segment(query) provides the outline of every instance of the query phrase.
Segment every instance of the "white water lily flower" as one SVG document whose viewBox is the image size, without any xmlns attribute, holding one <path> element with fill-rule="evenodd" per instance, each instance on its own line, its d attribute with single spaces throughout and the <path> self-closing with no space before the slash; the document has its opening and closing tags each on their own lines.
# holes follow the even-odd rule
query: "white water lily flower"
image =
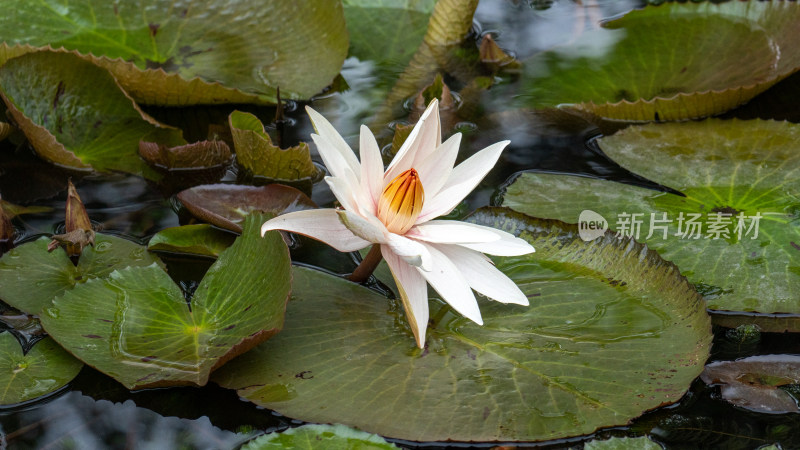
<svg viewBox="0 0 800 450">
<path fill-rule="evenodd" d="M 279 216 L 264 223 L 261 229 L 262 235 L 270 230 L 285 230 L 320 240 L 343 252 L 359 250 L 377 243 L 395 279 L 410 324 L 418 345 L 423 348 L 429 315 L 427 282 L 459 313 L 481 325 L 482 318 L 472 289 L 496 301 L 528 305 L 528 300 L 515 283 L 498 270 L 483 253 L 505 256 L 523 255 L 535 251 L 531 245 L 509 233 L 492 228 L 458 221 L 433 219 L 451 212 L 476 186 L 494 166 L 509 140 L 490 145 L 454 168 L 462 134 L 457 133 L 442 144 L 438 102 L 433 100 L 385 172 L 377 142 L 369 129 L 362 125 L 360 136 L 360 163 L 351 149 L 328 121 L 311 108 L 306 108 L 318 134 L 311 135 L 330 174 L 325 179 L 342 208 L 298 211 Z"/>
</svg>

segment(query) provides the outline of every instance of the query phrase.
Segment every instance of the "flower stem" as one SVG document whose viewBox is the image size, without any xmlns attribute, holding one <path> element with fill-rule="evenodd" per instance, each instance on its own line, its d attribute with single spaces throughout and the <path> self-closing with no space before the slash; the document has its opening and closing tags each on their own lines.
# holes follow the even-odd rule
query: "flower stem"
<svg viewBox="0 0 800 450">
<path fill-rule="evenodd" d="M 354 271 L 348 278 L 349 280 L 357 283 L 361 283 L 368 279 L 369 277 L 375 270 L 382 259 L 382 256 L 379 244 L 374 244 L 368 253 Z"/>
</svg>

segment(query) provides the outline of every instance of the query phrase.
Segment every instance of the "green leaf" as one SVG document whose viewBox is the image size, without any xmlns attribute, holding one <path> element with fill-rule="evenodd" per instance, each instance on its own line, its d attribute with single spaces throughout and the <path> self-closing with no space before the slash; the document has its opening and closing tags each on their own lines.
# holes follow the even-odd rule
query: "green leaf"
<svg viewBox="0 0 800 450">
<path fill-rule="evenodd" d="M 143 267 L 159 262 L 157 258 L 149 254 L 143 246 L 115 236 L 96 234 L 95 244 L 84 249 L 76 267 L 61 248 L 49 253 L 46 248 L 51 239 L 47 237 L 42 237 L 11 250 L 0 258 L 0 299 L 20 310 L 32 314 L 38 314 L 51 300 L 76 286 L 92 279 L 105 277 L 115 270 L 131 266 Z"/>
<path fill-rule="evenodd" d="M 61 48 L 78 51 L 86 59 L 110 70 L 128 92 L 140 102 L 173 105 L 202 103 L 257 102 L 275 103 L 276 88 L 280 87 L 283 99 L 307 99 L 321 91 L 338 73 L 346 55 L 348 43 L 341 3 L 333 0 L 266 1 L 255 4 L 247 1 L 201 0 L 178 4 L 171 0 L 140 0 L 117 2 L 90 0 L 75 4 L 66 0 L 46 1 L 11 0 L 4 4 L 7 13 L 0 17 L 0 37 L 9 47 L 0 54 L 0 59 L 38 48 Z"/>
<path fill-rule="evenodd" d="M 678 120 L 719 114 L 747 101 L 800 68 L 800 49 L 795 44 L 800 37 L 800 6 L 792 2 L 735 2 L 671 2 L 632 11 L 621 18 L 605 23 L 603 29 L 585 33 L 574 43 L 539 54 L 525 61 L 525 81 L 528 105 L 538 108 L 562 105 L 578 112 L 613 120 L 632 121 Z"/>
<path fill-rule="evenodd" d="M 391 76 L 404 68 L 422 42 L 428 25 L 428 20 L 436 2 L 435 0 L 343 0 L 344 13 L 350 38 L 350 48 L 349 55 L 363 61 L 368 60 L 375 62 L 380 70 Z"/>
<path fill-rule="evenodd" d="M 797 402 L 791 395 L 778 387 L 790 385 L 800 385 L 800 357 L 793 355 L 759 355 L 740 359 L 735 361 L 721 361 L 709 364 L 701 375 L 702 380 L 708 384 L 722 384 L 721 393 L 724 399 L 740 407 L 755 411 L 773 413 L 800 412 Z"/>
<path fill-rule="evenodd" d="M 584 446 L 584 450 L 660 450 L 664 448 L 657 443 L 645 437 L 630 438 L 626 437 L 622 438 L 613 437 L 606 440 L 594 440 L 587 442 Z"/>
<path fill-rule="evenodd" d="M 35 214 L 53 211 L 53 207 L 39 206 L 21 206 L 5 201 L 0 198 L 0 211 L 3 211 L 10 220 L 19 215 L 26 214 Z"/>
<path fill-rule="evenodd" d="M 272 184 L 260 187 L 225 184 L 212 184 L 193 187 L 180 192 L 177 196 L 183 205 L 196 217 L 219 227 L 236 232 L 241 233 L 241 224 L 249 213 L 256 211 L 269 212 L 278 215 L 289 212 L 317 208 L 316 204 L 307 196 L 295 188 L 278 184 Z"/>
<path fill-rule="evenodd" d="M 224 251 L 203 279 L 188 304 L 181 290 L 160 266 L 132 267 L 115 271 L 105 278 L 91 280 L 54 299 L 51 306 L 44 309 L 40 319 L 46 331 L 63 346 L 86 363 L 116 379 L 130 389 L 178 385 L 205 385 L 211 371 L 277 333 L 283 325 L 285 308 L 291 284 L 289 255 L 279 233 L 269 233 L 262 239 L 258 228 L 267 217 L 255 213 L 246 220 L 243 234 L 230 248 Z"/>
<path fill-rule="evenodd" d="M 148 243 L 148 250 L 176 253 L 183 253 L 216 258 L 235 241 L 235 235 L 206 224 L 196 224 L 164 229 L 153 236 Z"/>
<path fill-rule="evenodd" d="M 619 231 L 631 214 L 641 214 L 638 218 L 643 224 L 637 238 L 677 265 L 705 297 L 712 312 L 725 313 L 721 318 L 728 326 L 757 321 L 764 331 L 800 330 L 800 200 L 800 126 L 783 122 L 707 120 L 703 122 L 636 126 L 599 140 L 602 150 L 622 166 L 648 179 L 682 192 L 683 196 L 598 179 L 550 174 L 523 174 L 505 193 L 503 205 L 528 214 L 576 223 L 582 210 L 592 210 L 604 217 L 611 229 Z M 697 214 L 701 232 L 676 236 L 681 212 L 684 218 L 683 232 L 691 230 L 686 224 L 690 214 Z M 725 230 L 729 236 L 709 234 L 711 222 L 724 223 L 725 214 L 731 214 Z M 769 317 L 742 317 L 742 312 L 781 313 L 777 321 Z M 657 220 L 667 218 L 671 223 L 653 223 L 651 237 L 651 213 Z M 744 227 L 740 236 L 736 230 L 741 213 Z M 739 312 L 740 316 L 731 316 L 729 312 Z"/>
<path fill-rule="evenodd" d="M 78 168 L 93 168 L 100 171 L 116 170 L 156 178 L 156 174 L 139 157 L 138 148 L 140 140 L 156 140 L 155 136 L 173 143 L 183 142 L 180 131 L 162 125 L 141 111 L 107 71 L 69 53 L 37 52 L 9 60 L 0 70 L 0 92 L 12 116 L 40 156 L 57 164 Z"/>
<path fill-rule="evenodd" d="M 394 444 L 389 443 L 378 435 L 366 433 L 340 424 L 330 425 L 320 425 L 312 424 L 290 429 L 279 433 L 275 432 L 257 437 L 243 446 L 242 450 L 274 450 L 290 449 L 301 450 L 305 449 L 310 450 L 323 448 L 327 450 L 379 450 L 398 449 Z"/>
<path fill-rule="evenodd" d="M 320 172 L 311 160 L 308 144 L 302 142 L 297 146 L 286 149 L 282 149 L 272 143 L 262 124 L 255 115 L 235 110 L 228 118 L 237 157 L 237 163 L 254 175 L 263 177 L 273 180 L 284 180 L 291 181 L 314 178 Z"/>
<path fill-rule="evenodd" d="M 439 301 L 430 301 L 432 321 L 425 350 L 417 348 L 399 302 L 337 277 L 300 267 L 294 269 L 293 295 L 288 308 L 286 328 L 275 338 L 237 359 L 214 375 L 214 381 L 226 388 L 237 389 L 240 396 L 290 417 L 313 422 L 339 422 L 388 437 L 422 441 L 442 440 L 471 441 L 533 441 L 588 434 L 600 427 L 622 425 L 647 410 L 678 400 L 702 369 L 711 342 L 710 323 L 701 298 L 672 265 L 637 243 L 616 240 L 610 233 L 603 241 L 587 243 L 578 238 L 576 227 L 553 221 L 542 221 L 505 210 L 489 209 L 474 217 L 474 221 L 521 233 L 538 250 L 533 255 L 497 259 L 497 266 L 520 286 L 530 299 L 531 307 L 479 301 L 485 325 L 479 326 L 453 312 Z"/>
<path fill-rule="evenodd" d="M 83 364 L 73 357 L 50 338 L 45 338 L 39 341 L 24 355 L 21 346 L 12 334 L 4 331 L 0 336 L 0 390 L 0 405 L 7 405 L 19 403 L 36 398 L 54 391 L 62 387 L 72 380 L 82 368 Z"/>
</svg>

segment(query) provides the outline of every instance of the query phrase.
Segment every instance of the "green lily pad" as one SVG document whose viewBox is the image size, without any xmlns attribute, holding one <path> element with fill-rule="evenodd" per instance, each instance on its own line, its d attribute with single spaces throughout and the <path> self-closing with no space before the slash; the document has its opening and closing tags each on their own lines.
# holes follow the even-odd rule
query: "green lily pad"
<svg viewBox="0 0 800 450">
<path fill-rule="evenodd" d="M 231 246 L 235 239 L 235 235 L 206 224 L 196 224 L 164 229 L 153 236 L 148 243 L 148 250 L 176 253 L 183 253 L 216 258 L 226 249 Z"/>
<path fill-rule="evenodd" d="M 547 440 L 590 433 L 598 428 L 625 424 L 645 411 L 679 399 L 702 369 L 711 342 L 710 321 L 701 298 L 672 265 L 634 241 L 619 241 L 611 234 L 590 244 L 579 239 L 576 228 L 556 221 L 542 221 L 503 209 L 488 209 L 473 217 L 473 221 L 518 233 L 538 250 L 531 255 L 497 259 L 497 267 L 513 279 L 530 298 L 530 307 L 479 300 L 484 322 L 483 327 L 470 322 L 439 301 L 430 301 L 432 321 L 425 350 L 417 348 L 399 302 L 337 277 L 297 266 L 285 329 L 278 336 L 227 365 L 214 375 L 214 381 L 224 387 L 238 390 L 239 396 L 293 418 L 315 422 L 339 422 L 388 437 L 413 440 L 498 441 Z"/>
<path fill-rule="evenodd" d="M 375 62 L 379 70 L 384 72 L 389 78 L 405 67 L 421 43 L 428 26 L 428 21 L 436 0 L 343 0 L 344 13 L 350 38 L 350 48 L 349 55 L 363 61 L 368 60 Z M 378 76 L 378 80 L 386 78 Z"/>
<path fill-rule="evenodd" d="M 635 213 L 642 223 L 640 233 L 633 236 L 676 264 L 706 299 L 710 310 L 719 313 L 728 326 L 757 321 L 764 331 L 800 330 L 800 173 L 800 126 L 783 122 L 708 120 L 704 122 L 635 126 L 600 140 L 599 145 L 606 154 L 624 167 L 651 180 L 682 192 L 683 196 L 598 179 L 550 174 L 523 174 L 505 193 L 503 205 L 528 214 L 576 223 L 582 211 L 591 210 L 603 217 L 611 230 L 630 232 Z M 744 312 L 774 314 L 739 321 Z M 688 222 L 692 217 L 699 230 Z"/>
<path fill-rule="evenodd" d="M 114 378 L 130 389 L 178 385 L 205 385 L 211 371 L 277 333 L 283 325 L 286 303 L 291 285 L 290 259 L 279 233 L 269 233 L 262 239 L 259 228 L 267 216 L 254 214 L 247 218 L 242 236 L 228 249 L 224 251 L 202 280 L 188 303 L 181 290 L 160 266 L 132 267 L 114 271 L 107 278 L 90 280 L 53 300 L 52 305 L 42 310 L 41 321 L 46 331 L 65 348 L 84 362 Z"/>
<path fill-rule="evenodd" d="M 237 157 L 237 163 L 254 175 L 276 180 L 286 180 L 291 181 L 314 178 L 318 174 L 319 170 L 312 162 L 308 145 L 303 142 L 292 148 L 282 149 L 272 143 L 261 122 L 255 115 L 235 110 L 228 118 Z"/>
<path fill-rule="evenodd" d="M 47 52 L 36 52 L 9 60 L 0 70 L 0 92 L 12 116 L 40 156 L 57 164 L 78 168 L 93 168 L 101 171 L 116 170 L 155 178 L 159 176 L 139 158 L 138 149 L 140 140 L 165 140 L 174 144 L 184 142 L 179 130 L 163 126 L 144 113 L 120 87 L 110 73 L 72 54 Z"/>
<path fill-rule="evenodd" d="M 182 105 L 197 103 L 259 102 L 275 103 L 276 88 L 280 87 L 283 98 L 307 99 L 327 86 L 339 72 L 347 52 L 348 42 L 341 3 L 337 1 L 304 0 L 289 2 L 274 0 L 253 4 L 245 1 L 203 0 L 177 5 L 171 0 L 142 0 L 119 2 L 92 0 L 75 5 L 64 2 L 30 2 L 26 0 L 12 0 L 4 5 L 8 13 L 0 18 L 0 41 L 6 42 L 6 49 L 0 53 L 0 59 L 40 48 L 62 48 L 79 52 L 84 58 L 110 70 L 132 96 L 143 103 Z"/>
<path fill-rule="evenodd" d="M 778 387 L 790 385 L 800 385 L 800 357 L 795 355 L 759 355 L 732 361 L 721 361 L 709 364 L 701 375 L 702 380 L 708 384 L 722 384 L 721 393 L 723 398 L 736 405 L 754 411 L 771 413 L 800 412 L 797 401 L 788 393 Z"/>
<path fill-rule="evenodd" d="M 81 362 L 73 357 L 50 338 L 46 338 L 38 342 L 24 355 L 19 343 L 10 332 L 1 332 L 0 337 L 0 405 L 10 405 L 30 400 L 57 390 L 71 381 L 80 371 L 83 366 Z"/>
<path fill-rule="evenodd" d="M 646 437 L 642 437 L 630 438 L 626 437 L 622 438 L 613 437 L 606 440 L 593 440 L 584 444 L 584 450 L 660 450 L 664 448 L 662 446 Z"/>
<path fill-rule="evenodd" d="M 106 277 L 115 270 L 131 266 L 147 266 L 160 262 L 157 258 L 149 254 L 143 246 L 115 236 L 96 234 L 95 244 L 84 249 L 76 267 L 71 261 L 64 250 L 58 249 L 52 252 L 46 251 L 51 238 L 42 237 L 32 242 L 25 243 L 3 255 L 0 259 L 0 299 L 20 310 L 32 314 L 38 314 L 51 300 L 76 286 L 92 279 Z"/>
<path fill-rule="evenodd" d="M 283 432 L 266 434 L 254 439 L 242 446 L 242 450 L 274 450 L 290 449 L 301 450 L 306 449 L 310 450 L 323 448 L 327 450 L 382 450 L 397 449 L 398 447 L 379 436 L 354 429 L 340 424 L 330 425 L 322 425 L 312 424 L 290 429 Z"/>
<path fill-rule="evenodd" d="M 307 196 L 299 190 L 285 185 L 273 184 L 258 187 L 226 184 L 212 184 L 193 187 L 180 192 L 177 196 L 183 205 L 196 217 L 219 227 L 239 233 L 242 231 L 241 224 L 249 213 L 256 211 L 269 212 L 277 215 L 289 212 L 317 208 L 316 204 Z"/>
<path fill-rule="evenodd" d="M 800 38 L 800 6 L 793 2 L 734 2 L 670 2 L 633 11 L 618 19 L 605 23 L 603 29 L 584 33 L 576 42 L 535 56 L 525 61 L 525 82 L 528 105 L 536 108 L 561 106 L 592 116 L 625 121 L 652 121 L 689 119 L 719 114 L 744 103 L 800 68 L 800 48 L 795 44 Z"/>
</svg>

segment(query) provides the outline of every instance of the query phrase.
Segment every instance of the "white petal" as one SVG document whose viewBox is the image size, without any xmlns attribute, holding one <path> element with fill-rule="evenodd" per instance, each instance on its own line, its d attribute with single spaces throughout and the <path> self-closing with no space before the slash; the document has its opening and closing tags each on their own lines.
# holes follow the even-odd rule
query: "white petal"
<svg viewBox="0 0 800 450">
<path fill-rule="evenodd" d="M 508 145 L 510 141 L 503 141 L 492 145 L 480 151 L 453 169 L 448 180 L 439 192 L 430 199 L 426 198 L 422 211 L 418 219 L 418 224 L 449 213 L 469 194 L 495 165 L 503 149 Z"/>
<path fill-rule="evenodd" d="M 384 183 L 388 183 L 401 173 L 411 168 L 416 163 L 420 163 L 432 153 L 441 143 L 441 136 L 440 119 L 438 105 L 438 100 L 434 99 L 422 115 L 410 134 L 393 159 L 388 168 L 384 177 Z"/>
<path fill-rule="evenodd" d="M 424 278 L 419 274 L 415 268 L 407 264 L 387 246 L 381 245 L 381 252 L 389 267 L 396 282 L 407 317 L 419 347 L 423 348 L 428 324 L 429 312 L 427 289 L 427 284 Z"/>
<path fill-rule="evenodd" d="M 370 245 L 369 242 L 355 235 L 341 223 L 334 209 L 318 209 L 293 212 L 276 217 L 264 223 L 261 228 L 262 237 L 269 230 L 283 230 L 300 234 L 322 241 L 342 252 L 347 252 L 359 250 Z"/>
<path fill-rule="evenodd" d="M 515 283 L 499 270 L 482 254 L 456 245 L 433 245 L 452 261 L 468 281 L 472 289 L 494 300 L 504 303 L 511 303 L 523 305 L 529 305 L 528 299 Z"/>
<path fill-rule="evenodd" d="M 433 262 L 431 255 L 429 251 L 429 247 L 421 243 L 393 233 L 387 233 L 387 238 L 386 243 L 390 249 L 407 263 L 411 265 L 419 268 L 424 271 L 428 271 L 432 270 Z"/>
<path fill-rule="evenodd" d="M 412 238 L 434 243 L 460 244 L 467 243 L 480 243 L 491 242 L 499 240 L 503 237 L 502 231 L 492 228 L 464 222 L 448 220 L 434 220 L 412 227 L 405 235 Z"/>
<path fill-rule="evenodd" d="M 372 215 L 376 214 L 377 206 L 383 187 L 383 163 L 379 148 L 374 136 L 367 126 L 362 125 L 360 131 L 360 148 L 359 146 L 361 161 L 361 186 L 367 199 L 371 200 L 370 204 L 365 207 Z"/>
<path fill-rule="evenodd" d="M 427 246 L 433 260 L 433 269 L 427 272 L 417 268 L 419 272 L 431 285 L 447 303 L 464 316 L 480 325 L 483 323 L 477 302 L 468 282 L 452 261 L 448 257 L 432 246 Z"/>
<path fill-rule="evenodd" d="M 335 170 L 342 166 L 347 166 L 356 174 L 360 173 L 358 160 L 352 150 L 342 137 L 330 123 L 327 119 L 311 108 L 306 105 L 306 110 L 310 117 L 315 130 L 327 145 L 320 145 L 316 138 L 314 141 L 317 145 L 318 151 L 326 166 L 333 176 L 341 176 L 333 170 Z"/>
<path fill-rule="evenodd" d="M 516 256 L 523 255 L 535 252 L 534 247 L 526 241 L 511 234 L 500 230 L 495 230 L 500 234 L 501 239 L 491 242 L 481 243 L 459 244 L 464 247 L 483 253 L 500 256 Z"/>
<path fill-rule="evenodd" d="M 386 243 L 390 234 L 383 224 L 376 218 L 368 216 L 362 216 L 350 210 L 335 210 L 342 224 L 355 235 L 366 241 L 373 243 Z"/>
<path fill-rule="evenodd" d="M 438 147 L 433 153 L 420 163 L 413 166 L 419 174 L 426 196 L 432 197 L 436 195 L 448 180 L 457 157 L 461 140 L 461 133 L 456 133 Z"/>
<path fill-rule="evenodd" d="M 358 213 L 360 210 L 358 206 L 358 201 L 355 196 L 355 192 L 351 188 L 349 183 L 343 177 L 334 177 L 326 176 L 325 180 L 334 195 L 344 209 Z"/>
</svg>

